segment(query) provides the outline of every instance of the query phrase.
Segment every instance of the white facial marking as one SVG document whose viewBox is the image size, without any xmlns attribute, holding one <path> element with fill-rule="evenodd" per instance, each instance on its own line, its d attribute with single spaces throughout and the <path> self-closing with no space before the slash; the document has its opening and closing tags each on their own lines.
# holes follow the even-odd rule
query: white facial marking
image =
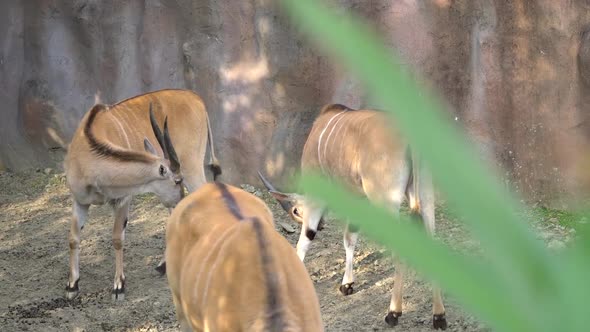
<svg viewBox="0 0 590 332">
<path fill-rule="evenodd" d="M 302 234 L 303 236 L 300 237 L 298 242 L 297 245 L 297 253 L 301 261 L 303 262 L 307 251 L 308 251 L 309 247 L 311 241 L 304 235 L 305 231 L 303 231 Z"/>
</svg>

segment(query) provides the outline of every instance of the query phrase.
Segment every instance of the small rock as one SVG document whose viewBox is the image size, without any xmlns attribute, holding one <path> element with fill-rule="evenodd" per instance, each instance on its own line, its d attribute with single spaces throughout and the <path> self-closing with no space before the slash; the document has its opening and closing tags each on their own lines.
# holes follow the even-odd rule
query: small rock
<svg viewBox="0 0 590 332">
<path fill-rule="evenodd" d="M 294 233 L 295 231 L 295 229 L 290 225 L 284 222 L 279 222 L 279 225 L 288 233 Z"/>
<path fill-rule="evenodd" d="M 254 193 L 256 190 L 256 188 L 251 185 L 247 184 L 241 184 L 240 187 L 244 190 L 250 193 Z"/>
<path fill-rule="evenodd" d="M 324 249 L 319 251 L 314 255 L 317 257 L 327 256 L 332 254 L 332 251 L 329 249 Z"/>
<path fill-rule="evenodd" d="M 43 172 L 44 172 L 44 174 L 48 175 L 52 173 L 53 171 L 53 169 L 51 168 L 45 168 Z"/>
<path fill-rule="evenodd" d="M 548 248 L 552 249 L 556 249 L 557 250 L 562 249 L 565 247 L 565 243 L 564 242 L 559 240 L 554 239 L 550 241 L 548 245 Z"/>
<path fill-rule="evenodd" d="M 557 223 L 558 221 L 558 219 L 554 217 L 553 217 L 548 220 L 548 221 L 552 223 Z"/>
<path fill-rule="evenodd" d="M 547 240 L 552 237 L 553 234 L 550 232 L 542 232 L 541 231 L 540 236 L 543 240 Z"/>
</svg>

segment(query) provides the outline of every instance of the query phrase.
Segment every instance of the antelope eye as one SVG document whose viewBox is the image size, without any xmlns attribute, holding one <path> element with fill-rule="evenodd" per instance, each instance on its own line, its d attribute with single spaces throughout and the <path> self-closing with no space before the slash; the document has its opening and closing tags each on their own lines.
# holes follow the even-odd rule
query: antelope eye
<svg viewBox="0 0 590 332">
<path fill-rule="evenodd" d="M 167 171 L 166 172 L 166 168 L 162 165 L 160 165 L 159 172 L 160 175 L 163 176 L 165 175 Z"/>
<path fill-rule="evenodd" d="M 295 207 L 292 211 L 294 215 L 301 218 L 301 216 L 302 218 L 301 213 L 299 209 Z"/>
</svg>

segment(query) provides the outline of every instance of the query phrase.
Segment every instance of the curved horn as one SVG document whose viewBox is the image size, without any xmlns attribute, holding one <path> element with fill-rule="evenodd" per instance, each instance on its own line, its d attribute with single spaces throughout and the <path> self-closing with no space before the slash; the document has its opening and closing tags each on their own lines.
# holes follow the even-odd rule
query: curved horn
<svg viewBox="0 0 590 332">
<path fill-rule="evenodd" d="M 264 177 L 260 171 L 258 171 L 258 173 L 259 177 L 267 189 L 271 191 L 277 191 L 278 193 L 278 190 Z"/>
<path fill-rule="evenodd" d="M 172 143 L 170 137 L 167 124 L 167 117 L 165 118 L 164 127 L 164 142 L 167 150 L 170 163 L 171 167 L 171 170 L 176 173 L 180 168 L 180 164 L 179 160 Z"/>
<path fill-rule="evenodd" d="M 152 104 L 150 101 L 149 108 L 150 122 L 155 136 L 162 150 L 163 150 L 164 156 L 167 160 L 168 158 L 169 160 L 168 151 L 164 142 L 164 138 L 155 118 L 154 113 L 152 108 Z"/>
<path fill-rule="evenodd" d="M 259 170 L 258 173 L 259 177 L 267 189 L 272 192 L 276 192 L 280 193 L 262 174 Z M 289 201 L 285 199 L 278 199 L 277 197 L 277 200 L 283 209 L 289 213 L 292 207 L 292 203 Z"/>
</svg>

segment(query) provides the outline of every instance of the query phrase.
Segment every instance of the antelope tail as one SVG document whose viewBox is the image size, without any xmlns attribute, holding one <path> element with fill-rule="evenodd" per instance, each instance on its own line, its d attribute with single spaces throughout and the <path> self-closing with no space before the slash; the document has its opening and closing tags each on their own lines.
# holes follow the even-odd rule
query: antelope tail
<svg viewBox="0 0 590 332">
<path fill-rule="evenodd" d="M 217 177 L 222 174 L 222 170 L 218 161 L 215 155 L 214 148 L 212 132 L 211 128 L 208 114 L 206 114 L 208 131 L 208 136 L 210 151 L 210 160 L 208 166 L 211 171 L 213 174 L 213 180 L 216 181 Z"/>
<path fill-rule="evenodd" d="M 419 173 L 420 168 L 419 161 L 415 153 L 412 153 L 412 164 L 413 184 L 414 196 L 416 201 L 416 205 L 417 211 L 420 211 L 420 204 L 421 206 L 420 197 L 420 187 L 419 189 L 420 183 L 420 171 Z"/>
<path fill-rule="evenodd" d="M 411 185 L 411 192 L 407 192 L 408 196 L 410 199 L 409 205 L 411 212 L 412 217 L 419 217 L 421 212 L 421 208 L 420 181 L 420 164 L 419 159 L 416 153 L 412 151 L 408 147 L 407 156 L 408 160 L 411 166 L 410 175 L 408 185 Z"/>
</svg>

